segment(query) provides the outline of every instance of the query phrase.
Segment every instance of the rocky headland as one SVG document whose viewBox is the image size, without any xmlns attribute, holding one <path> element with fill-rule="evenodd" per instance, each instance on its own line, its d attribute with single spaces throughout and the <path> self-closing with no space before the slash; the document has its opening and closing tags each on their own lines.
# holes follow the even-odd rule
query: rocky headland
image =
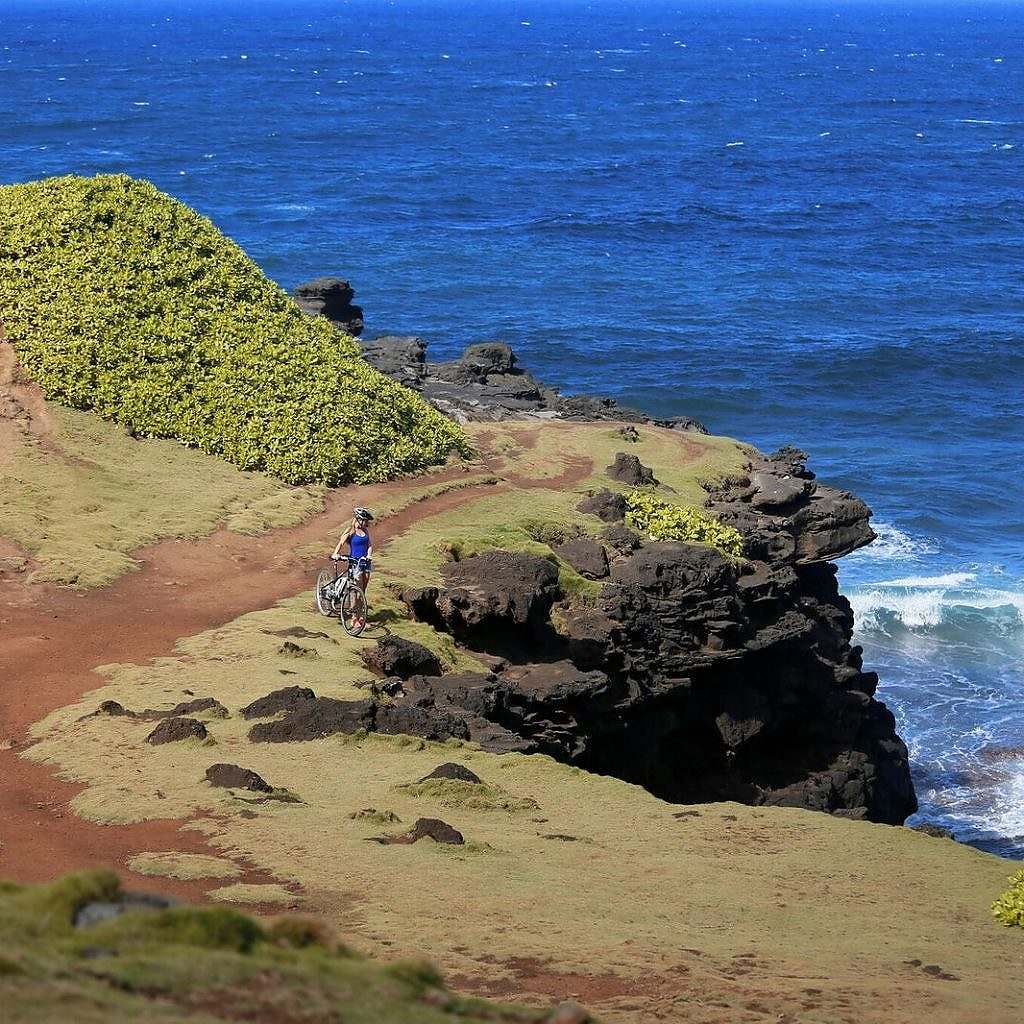
<svg viewBox="0 0 1024 1024">
<path fill-rule="evenodd" d="M 598 533 L 552 527 L 545 538 L 552 558 L 499 549 L 443 565 L 442 585 L 402 591 L 409 613 L 492 662 L 491 672 L 444 675 L 417 667 L 415 657 L 377 659 L 372 666 L 385 680 L 381 707 L 370 697 L 358 707 L 324 709 L 339 731 L 362 729 L 470 739 L 493 751 L 539 751 L 580 767 L 640 784 L 667 800 L 693 802 L 724 800 L 803 807 L 895 825 L 917 809 L 906 750 L 889 709 L 875 698 L 878 675 L 863 668 L 861 648 L 852 645 L 853 613 L 837 584 L 834 560 L 874 540 L 869 508 L 854 495 L 818 482 L 795 447 L 765 457 L 751 448 L 745 472 L 707 484 L 706 509 L 744 539 L 740 560 L 703 545 L 652 540 L 625 526 L 626 502 L 620 491 L 602 488 L 580 502 L 578 511 L 605 524 Z M 628 451 L 638 422 L 704 432 L 700 423 L 685 417 L 661 422 L 602 398 L 563 396 L 520 368 L 510 346 L 497 341 L 470 345 L 458 361 L 431 364 L 421 338 L 385 336 L 362 344 L 365 359 L 462 421 L 525 418 L 619 421 L 623 449 L 606 471 L 610 482 L 657 489 L 659 466 L 647 467 Z M 594 583 L 592 597 L 582 602 L 559 587 L 558 559 Z M 293 735 L 289 716 L 268 727 L 276 736 Z"/>
</svg>

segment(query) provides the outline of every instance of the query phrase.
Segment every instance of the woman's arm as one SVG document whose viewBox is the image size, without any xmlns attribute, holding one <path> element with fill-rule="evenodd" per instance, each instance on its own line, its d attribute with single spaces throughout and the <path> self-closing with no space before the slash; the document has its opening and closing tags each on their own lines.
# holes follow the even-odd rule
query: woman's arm
<svg viewBox="0 0 1024 1024">
<path fill-rule="evenodd" d="M 332 559 L 338 557 L 340 554 L 342 546 L 350 540 L 353 532 L 350 526 L 341 536 L 332 555 Z"/>
</svg>

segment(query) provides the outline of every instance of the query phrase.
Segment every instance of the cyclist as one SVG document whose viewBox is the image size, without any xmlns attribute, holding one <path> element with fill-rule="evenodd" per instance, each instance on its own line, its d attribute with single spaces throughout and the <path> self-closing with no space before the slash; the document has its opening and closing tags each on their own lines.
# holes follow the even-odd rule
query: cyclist
<svg viewBox="0 0 1024 1024">
<path fill-rule="evenodd" d="M 367 525 L 375 518 L 367 508 L 359 506 L 353 510 L 353 519 L 340 538 L 331 558 L 335 561 L 341 557 L 341 549 L 344 544 L 349 545 L 349 558 L 357 562 L 358 568 L 357 579 L 365 595 L 368 585 L 372 563 L 372 542 Z M 365 626 L 365 620 L 360 624 Z"/>
</svg>

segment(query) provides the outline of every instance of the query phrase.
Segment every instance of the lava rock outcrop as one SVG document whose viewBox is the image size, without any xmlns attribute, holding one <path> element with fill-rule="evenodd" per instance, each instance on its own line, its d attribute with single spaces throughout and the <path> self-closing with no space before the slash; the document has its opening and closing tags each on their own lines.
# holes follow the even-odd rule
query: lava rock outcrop
<svg viewBox="0 0 1024 1024">
<path fill-rule="evenodd" d="M 532 418 L 586 421 L 609 420 L 648 423 L 685 431 L 708 432 L 698 421 L 686 416 L 657 419 L 631 408 L 620 406 L 611 398 L 583 395 L 565 396 L 556 388 L 546 385 L 521 368 L 511 347 L 501 341 L 485 341 L 468 346 L 459 359 L 437 363 L 427 361 L 427 342 L 420 337 L 384 335 L 361 343 L 364 359 L 378 370 L 420 393 L 427 401 L 459 422 Z"/>
<path fill-rule="evenodd" d="M 363 309 L 352 303 L 354 292 L 348 281 L 333 277 L 320 277 L 296 287 L 293 293 L 297 305 L 308 315 L 322 315 L 336 324 L 353 337 L 358 337 L 364 328 Z"/>
<path fill-rule="evenodd" d="M 443 585 L 403 594 L 414 617 L 431 623 L 479 652 L 504 658 L 493 673 L 409 678 L 394 701 L 462 715 L 471 738 L 489 750 L 539 751 L 581 767 L 634 782 L 671 801 L 692 802 L 730 799 L 748 803 L 795 806 L 898 824 L 917 808 L 905 749 L 888 709 L 874 697 L 878 676 L 863 670 L 861 650 L 851 645 L 853 614 L 837 586 L 835 566 L 827 560 L 872 540 L 868 508 L 854 496 L 818 484 L 806 469 L 803 454 L 791 449 L 752 460 L 748 475 L 727 482 L 708 497 L 714 513 L 741 531 L 749 558 L 736 561 L 708 546 L 646 541 L 617 523 L 598 541 L 608 572 L 598 596 L 584 603 L 562 600 L 553 566 L 535 555 L 495 551 L 443 567 Z M 610 491 L 586 499 L 580 508 L 610 520 L 617 505 Z"/>
</svg>

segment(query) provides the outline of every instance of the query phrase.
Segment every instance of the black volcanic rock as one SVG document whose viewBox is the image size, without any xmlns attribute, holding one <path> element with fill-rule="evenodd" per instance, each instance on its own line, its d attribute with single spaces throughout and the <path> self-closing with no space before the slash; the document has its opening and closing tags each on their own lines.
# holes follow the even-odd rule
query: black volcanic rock
<svg viewBox="0 0 1024 1024">
<path fill-rule="evenodd" d="M 552 550 L 583 576 L 592 579 L 600 579 L 608 576 L 608 556 L 602 545 L 590 537 L 576 537 L 554 546 Z"/>
<path fill-rule="evenodd" d="M 563 419 L 583 421 L 606 420 L 650 423 L 674 429 L 708 433 L 695 419 L 683 416 L 658 420 L 634 409 L 619 406 L 613 399 L 586 395 L 562 396 L 556 388 L 547 386 L 522 369 L 512 348 L 502 341 L 485 341 L 468 346 L 459 359 L 438 363 L 426 361 L 426 342 L 415 336 L 384 336 L 361 343 L 365 360 L 377 369 L 421 393 L 426 400 L 457 421 L 498 421 L 516 418 Z"/>
<path fill-rule="evenodd" d="M 206 727 L 201 721 L 195 719 L 178 717 L 170 717 L 161 721 L 146 738 L 146 742 L 152 745 L 158 745 L 190 739 L 204 740 L 208 734 Z"/>
<path fill-rule="evenodd" d="M 380 638 L 373 647 L 364 648 L 360 653 L 361 659 L 368 669 L 383 677 L 395 677 L 404 680 L 413 675 L 440 675 L 442 670 L 440 662 L 435 654 L 422 644 L 392 635 Z"/>
<path fill-rule="evenodd" d="M 253 742 L 287 742 L 319 739 L 339 733 L 348 734 L 372 728 L 376 703 L 371 699 L 348 701 L 320 697 L 310 701 L 303 701 L 283 718 L 275 721 L 259 723 L 249 730 L 249 739 Z"/>
<path fill-rule="evenodd" d="M 472 646 L 501 653 L 507 645 L 505 640 L 514 638 L 513 630 L 536 634 L 547 621 L 550 610 L 558 595 L 558 570 L 552 562 L 538 556 L 504 551 L 492 551 L 441 567 L 445 587 L 403 592 L 402 596 L 415 617 L 438 626 Z"/>
<path fill-rule="evenodd" d="M 627 510 L 627 505 L 623 494 L 606 489 L 602 489 L 584 498 L 576 507 L 577 511 L 597 515 L 602 521 L 609 522 L 621 521 L 625 517 Z"/>
<path fill-rule="evenodd" d="M 437 767 L 427 775 L 417 781 L 421 783 L 436 779 L 461 781 L 473 784 L 480 784 L 482 780 L 474 772 L 462 765 L 451 762 L 446 762 Z"/>
<path fill-rule="evenodd" d="M 440 819 L 420 818 L 415 823 L 412 829 L 407 834 L 396 836 L 384 836 L 372 837 L 371 841 L 386 845 L 409 845 L 427 837 L 438 843 L 456 845 L 464 845 L 464 837 L 458 830 Z"/>
<path fill-rule="evenodd" d="M 308 703 L 316 700 L 316 695 L 311 689 L 297 686 L 293 686 L 276 690 L 241 709 L 242 717 L 248 719 L 270 717 L 283 711 L 291 712 Z"/>
<path fill-rule="evenodd" d="M 320 277 L 296 287 L 293 293 L 297 304 L 307 315 L 321 315 L 335 323 L 351 336 L 358 337 L 362 332 L 364 325 L 362 308 L 353 304 L 354 291 L 348 281 L 333 277 Z"/>
<path fill-rule="evenodd" d="M 381 372 L 407 386 L 419 390 L 426 375 L 426 354 L 427 344 L 423 339 L 415 336 L 382 336 L 371 342 L 362 342 L 362 352 L 364 359 Z"/>
<path fill-rule="evenodd" d="M 871 510 L 857 496 L 818 483 L 806 468 L 806 455 L 798 449 L 787 447 L 770 456 L 757 456 L 752 459 L 748 475 L 728 480 L 709 491 L 708 508 L 722 521 L 735 527 L 743 535 L 745 551 L 753 558 L 774 562 L 789 560 L 802 564 L 831 561 L 871 542 L 876 536 L 869 524 Z"/>
<path fill-rule="evenodd" d="M 607 475 L 612 479 L 630 486 L 637 486 L 654 485 L 658 483 L 651 469 L 643 465 L 637 456 L 620 452 L 616 454 L 614 463 L 606 469 Z"/>
<path fill-rule="evenodd" d="M 238 789 L 243 789 L 256 792 L 272 793 L 273 787 L 254 771 L 230 763 L 219 763 L 210 766 L 205 773 L 206 782 L 215 787 Z"/>
<path fill-rule="evenodd" d="M 607 582 L 593 603 L 559 605 L 557 642 L 538 646 L 535 610 L 511 614 L 495 594 L 508 584 L 517 598 L 525 598 L 525 573 L 500 583 L 484 563 L 432 590 L 428 604 L 437 624 L 491 651 L 493 638 L 467 629 L 458 593 L 469 591 L 476 624 L 493 615 L 505 639 L 518 636 L 520 652 L 533 652 L 534 660 L 505 666 L 498 674 L 411 678 L 397 704 L 407 701 L 464 715 L 472 738 L 493 750 L 534 749 L 590 770 L 638 783 L 670 801 L 699 802 L 730 799 L 750 803 L 796 806 L 897 824 L 916 808 L 905 747 L 896 734 L 892 714 L 873 697 L 878 677 L 862 670 L 860 650 L 850 645 L 853 622 L 848 603 L 839 594 L 832 564 L 801 564 L 794 549 L 778 560 L 737 562 L 706 546 L 654 541 L 616 558 Z M 440 612 L 454 604 L 460 615 Z M 512 564 L 494 552 L 496 564 Z M 537 609 L 552 609 L 547 599 Z"/>
</svg>

